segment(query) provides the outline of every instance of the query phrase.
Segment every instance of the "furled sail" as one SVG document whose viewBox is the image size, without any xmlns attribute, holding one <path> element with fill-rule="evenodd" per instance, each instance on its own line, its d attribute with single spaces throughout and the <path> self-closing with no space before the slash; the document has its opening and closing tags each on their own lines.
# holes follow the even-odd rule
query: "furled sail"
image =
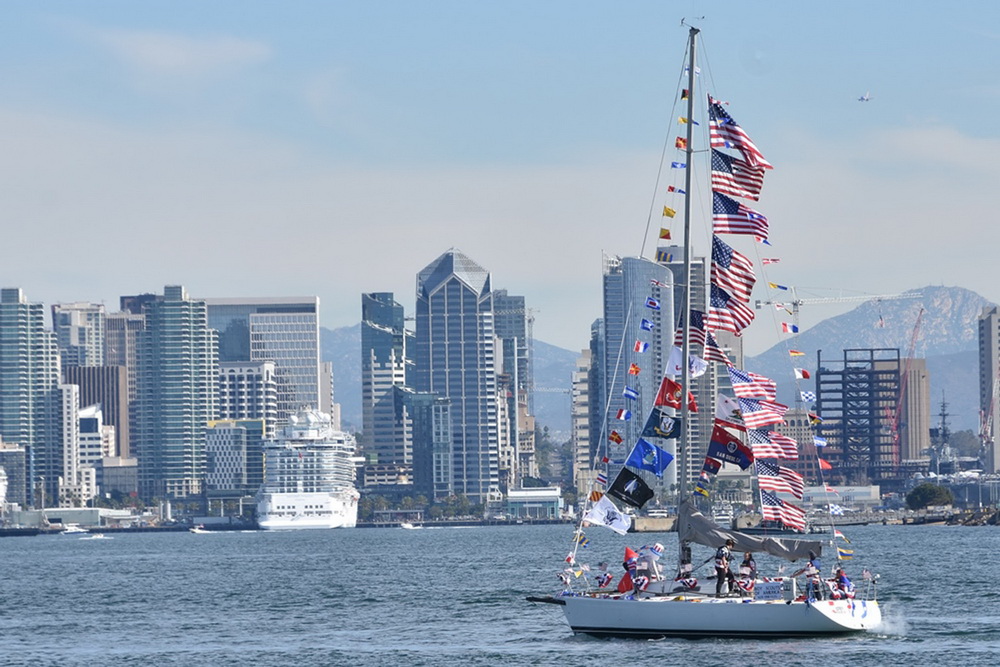
<svg viewBox="0 0 1000 667">
<path fill-rule="evenodd" d="M 735 550 L 767 553 L 771 555 L 791 561 L 809 557 L 810 551 L 820 556 L 822 552 L 822 542 L 817 540 L 786 539 L 749 535 L 720 527 L 696 509 L 690 500 L 685 500 L 680 505 L 678 515 L 678 532 L 680 540 L 715 548 L 721 546 L 730 538 L 735 541 Z"/>
</svg>

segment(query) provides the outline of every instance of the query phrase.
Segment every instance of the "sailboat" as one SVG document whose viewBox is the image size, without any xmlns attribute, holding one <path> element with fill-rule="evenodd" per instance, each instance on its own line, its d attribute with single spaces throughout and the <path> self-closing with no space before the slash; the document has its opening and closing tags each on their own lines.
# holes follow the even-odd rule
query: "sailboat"
<svg viewBox="0 0 1000 667">
<path fill-rule="evenodd" d="M 560 606 L 572 631 L 589 635 L 645 638 L 686 637 L 772 638 L 837 635 L 869 631 L 881 625 L 882 617 L 876 594 L 876 577 L 864 569 L 862 591 L 823 577 L 818 567 L 824 541 L 752 535 L 718 525 L 698 509 L 696 499 L 710 495 L 705 471 L 692 491 L 689 487 L 689 460 L 692 454 L 688 427 L 675 430 L 668 415 L 657 435 L 677 440 L 676 457 L 641 438 L 624 463 L 659 474 L 675 457 L 679 466 L 677 515 L 678 563 L 676 571 L 664 577 L 659 564 L 663 545 L 625 550 L 624 565 L 627 571 L 616 589 L 608 587 L 613 575 L 605 570 L 590 582 L 589 569 L 577 565 L 578 546 L 587 542 L 582 528 L 599 524 L 625 535 L 632 520 L 610 500 L 609 495 L 640 508 L 652 493 L 639 476 L 623 467 L 611 485 L 606 475 L 597 475 L 590 506 L 576 532 L 574 551 L 565 559 L 569 566 L 559 575 L 565 588 L 556 594 L 527 597 L 528 601 Z M 752 281 L 740 298 L 731 298 L 741 288 L 721 272 L 712 277 L 710 307 L 696 320 L 692 300 L 691 196 L 685 196 L 680 341 L 679 385 L 665 376 L 663 383 L 675 400 L 664 404 L 679 410 L 678 424 L 686 426 L 691 405 L 680 397 L 692 379 L 692 340 L 698 328 L 698 344 L 708 350 L 714 329 L 738 334 L 754 317 L 744 311 Z M 732 197 L 756 198 L 768 164 L 754 144 L 718 101 L 708 96 L 711 146 L 739 151 L 744 173 L 727 180 L 725 165 L 713 177 L 713 232 L 754 234 L 758 241 L 767 239 L 767 220 Z M 749 431 L 768 431 L 767 426 L 782 422 L 783 407 L 771 400 L 753 398 L 732 413 L 718 409 L 705 464 L 736 463 L 745 468 L 756 463 L 753 456 L 783 458 L 774 448 L 788 445 L 778 438 L 757 450 Z M 717 549 L 728 544 L 732 552 L 763 554 L 792 563 L 803 560 L 807 580 L 801 588 L 795 576 L 762 577 L 755 569 L 741 577 L 737 590 L 718 594 L 701 591 L 691 548 L 696 545 Z M 763 517 L 804 528 L 805 512 L 778 496 L 785 489 L 769 485 L 796 482 L 780 466 L 763 462 L 766 468 L 757 468 Z M 685 175 L 683 194 L 691 193 L 694 120 L 698 28 L 689 26 L 686 88 L 680 99 L 687 99 L 686 139 L 678 137 L 675 146 L 686 153 Z M 626 495 L 638 490 L 646 494 L 635 503 Z M 729 249 L 725 261 L 743 257 Z M 837 548 L 838 563 L 850 550 Z M 713 158 L 726 160 L 724 152 L 713 151 Z M 713 234 L 713 263 L 719 241 Z M 624 476 L 627 482 L 624 492 L 619 482 Z M 743 224 L 741 232 L 728 226 Z"/>
</svg>

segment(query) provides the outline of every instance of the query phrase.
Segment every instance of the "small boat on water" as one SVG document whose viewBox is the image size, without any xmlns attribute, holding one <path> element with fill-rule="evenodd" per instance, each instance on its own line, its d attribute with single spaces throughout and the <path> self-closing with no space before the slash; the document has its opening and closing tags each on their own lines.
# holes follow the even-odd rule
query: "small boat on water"
<svg viewBox="0 0 1000 667">
<path fill-rule="evenodd" d="M 104 535 L 103 533 L 94 533 L 89 535 L 78 538 L 81 540 L 110 540 L 114 538 Z"/>
<path fill-rule="evenodd" d="M 410 530 L 421 529 L 424 527 L 421 525 L 416 525 L 412 523 L 408 522 L 400 522 L 400 528 Z"/>
<path fill-rule="evenodd" d="M 606 429 L 607 441 L 595 457 L 594 481 L 589 494 L 581 494 L 588 502 L 559 578 L 564 588 L 560 592 L 526 599 L 560 607 L 572 631 L 594 636 L 637 638 L 687 637 L 780 638 L 841 635 L 873 630 L 883 621 L 876 593 L 877 576 L 864 568 L 858 591 L 839 566 L 854 555 L 853 548 L 836 547 L 837 577 L 825 578 L 821 563 L 824 541 L 807 539 L 805 511 L 790 499 L 802 500 L 803 476 L 778 461 L 798 460 L 798 443 L 774 430 L 788 408 L 775 401 L 776 382 L 735 367 L 715 338 L 716 331 L 738 336 L 756 317 L 747 305 L 755 279 L 752 261 L 721 241 L 720 234 L 751 236 L 759 243 L 768 240 L 768 219 L 735 198 L 757 200 L 769 163 L 725 108 L 729 103 L 707 96 L 707 119 L 695 120 L 698 29 L 690 27 L 683 87 L 676 98 L 687 102 L 678 122 L 686 128 L 686 137 L 677 137 L 673 146 L 683 152 L 670 168 L 683 171 L 684 182 L 669 186 L 666 192 L 683 196 L 683 247 L 666 250 L 664 256 L 684 255 L 676 279 L 652 262 L 638 258 L 635 274 L 650 282 L 649 297 L 635 290 L 622 298 L 633 300 L 623 310 L 622 340 L 605 340 L 607 350 L 618 350 L 619 358 L 610 368 L 629 368 L 629 384 L 610 389 L 605 397 L 610 415 L 618 404 L 617 431 Z M 646 470 L 661 478 L 676 457 L 678 567 L 661 570 L 662 544 L 625 549 L 624 572 L 616 587 L 606 562 L 601 563 L 595 577 L 589 564 L 578 563 L 579 549 L 589 543 L 583 529 L 601 525 L 625 537 L 633 521 L 611 498 L 640 510 L 656 494 L 639 473 Z M 711 511 L 701 513 L 698 503 L 708 503 L 716 474 L 725 463 L 754 469 L 761 517 L 800 534 L 795 539 L 752 534 L 716 524 Z M 711 156 L 712 228 L 711 275 L 704 257 L 699 270 L 711 283 L 693 285 L 692 237 L 692 198 L 702 189 L 692 186 L 692 159 Z M 690 443 L 689 417 L 698 410 L 689 388 L 693 379 L 711 370 L 737 397 L 718 394 L 717 404 L 700 407 L 715 419 L 709 443 Z M 623 358 L 635 337 L 634 352 L 671 347 L 669 325 L 677 324 L 672 347 L 678 361 L 667 364 L 654 397 L 644 394 L 642 368 L 656 368 L 651 357 Z M 762 576 L 752 556 L 803 564 L 789 577 L 779 565 L 775 577 Z M 702 591 L 697 578 L 699 568 L 715 560 L 716 572 L 711 593 Z M 738 579 L 729 568 L 734 553 L 746 551 L 752 565 L 741 565 Z M 660 310 L 662 303 L 678 302 L 676 321 Z M 632 410 L 649 409 L 648 419 L 630 424 Z M 714 518 L 730 523 L 732 508 L 719 507 Z M 713 549 L 707 559 L 693 556 L 696 545 Z M 672 219 L 678 212 L 665 204 L 663 216 Z M 709 136 L 694 137 L 694 127 L 701 125 Z M 699 477 L 691 463 L 705 461 Z M 670 229 L 661 229 L 659 238 L 671 238 Z M 783 325 L 786 332 L 798 332 L 798 326 Z M 708 139 L 706 150 L 694 146 Z M 704 304 L 692 300 L 700 292 Z M 803 587 L 795 577 L 806 575 Z"/>
<path fill-rule="evenodd" d="M 206 534 L 211 532 L 205 529 L 204 525 L 197 525 L 189 528 L 189 532 L 197 534 Z"/>
<path fill-rule="evenodd" d="M 60 533 L 62 535 L 72 535 L 77 534 L 77 535 L 90 533 L 88 530 L 80 527 L 79 524 L 73 523 L 68 523 Z"/>
</svg>

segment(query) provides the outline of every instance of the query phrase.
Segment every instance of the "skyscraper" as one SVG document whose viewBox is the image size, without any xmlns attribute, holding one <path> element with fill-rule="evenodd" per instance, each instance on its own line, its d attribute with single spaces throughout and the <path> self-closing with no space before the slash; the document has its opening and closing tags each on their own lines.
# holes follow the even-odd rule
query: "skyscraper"
<svg viewBox="0 0 1000 667">
<path fill-rule="evenodd" d="M 453 439 L 452 468 L 454 493 L 466 495 L 472 502 L 484 502 L 500 498 L 499 450 L 500 437 L 493 297 L 490 274 L 460 251 L 451 248 L 418 274 L 416 285 L 416 323 L 414 385 L 417 391 L 432 392 L 450 400 Z"/>
<path fill-rule="evenodd" d="M 112 426 L 115 432 L 115 451 L 107 456 L 130 457 L 130 433 L 127 370 L 124 366 L 74 366 L 62 368 L 63 381 L 67 384 L 77 385 L 79 390 L 80 407 L 92 406 L 96 404 L 100 406 L 102 424 Z"/>
<path fill-rule="evenodd" d="M 220 362 L 247 362 L 274 361 L 278 392 L 278 421 L 282 422 L 303 408 L 322 409 L 321 370 L 319 344 L 319 297 L 277 297 L 273 298 L 206 298 L 209 327 L 219 332 L 218 357 Z"/>
<path fill-rule="evenodd" d="M 29 504 L 56 503 L 59 496 L 59 479 L 64 473 L 60 413 L 62 395 L 59 390 L 60 362 L 55 334 L 45 329 L 45 315 L 43 303 L 29 303 L 20 288 L 5 288 L 0 291 L 0 436 L 6 443 L 23 447 L 27 454 L 26 488 L 25 495 Z"/>
<path fill-rule="evenodd" d="M 392 477 L 394 469 L 398 478 L 408 478 L 412 475 L 413 458 L 411 425 L 402 421 L 402 406 L 397 405 L 400 395 L 393 391 L 393 387 L 407 387 L 410 363 L 407 357 L 408 338 L 412 337 L 404 328 L 404 308 L 394 300 L 392 292 L 362 294 L 361 352 L 362 358 L 361 366 L 363 429 L 361 446 L 371 463 L 378 463 L 382 477 Z"/>
<path fill-rule="evenodd" d="M 674 301 L 672 275 L 666 267 L 642 258 L 606 257 L 604 264 L 604 316 L 603 320 L 604 358 L 600 360 L 603 383 L 610 395 L 599 398 L 596 408 L 600 411 L 601 433 L 591 441 L 607 444 L 611 460 L 624 460 L 638 439 L 654 403 L 672 346 L 674 326 Z M 675 481 L 676 467 L 672 466 L 664 474 L 663 483 L 669 484 Z M 666 441 L 660 445 L 673 454 L 676 441 Z M 621 443 L 607 440 L 612 429 L 621 436 Z M 611 479 L 618 472 L 611 469 Z"/>
<path fill-rule="evenodd" d="M 201 492 L 205 468 L 205 427 L 216 415 L 217 351 L 217 333 L 208 326 L 206 302 L 191 300 L 182 286 L 166 286 L 162 299 L 149 301 L 144 306 L 146 328 L 137 337 L 137 390 L 135 434 L 141 494 L 145 497 L 184 497 Z"/>
</svg>

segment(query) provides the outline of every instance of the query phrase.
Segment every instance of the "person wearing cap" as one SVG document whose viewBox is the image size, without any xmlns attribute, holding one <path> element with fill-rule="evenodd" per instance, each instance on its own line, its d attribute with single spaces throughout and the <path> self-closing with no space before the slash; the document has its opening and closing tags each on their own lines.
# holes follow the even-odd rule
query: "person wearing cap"
<svg viewBox="0 0 1000 667">
<path fill-rule="evenodd" d="M 716 588 L 716 597 L 723 597 L 723 587 L 728 593 L 735 578 L 730 569 L 730 564 L 732 557 L 732 549 L 735 545 L 735 541 L 731 538 L 726 540 L 725 544 L 717 549 L 715 556 Z"/>
</svg>

